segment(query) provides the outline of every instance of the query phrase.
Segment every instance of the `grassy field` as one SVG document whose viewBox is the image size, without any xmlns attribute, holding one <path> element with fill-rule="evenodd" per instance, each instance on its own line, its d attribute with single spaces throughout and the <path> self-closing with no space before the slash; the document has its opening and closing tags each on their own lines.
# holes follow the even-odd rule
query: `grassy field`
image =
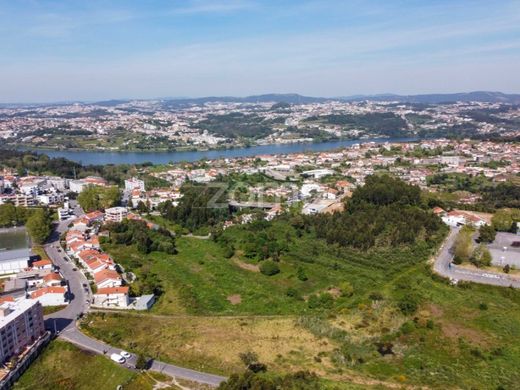
<svg viewBox="0 0 520 390">
<path fill-rule="evenodd" d="M 106 357 L 100 356 L 85 352 L 66 342 L 55 340 L 47 347 L 39 358 L 32 364 L 15 385 L 13 389 L 24 390 L 40 390 L 101 389 L 114 389 L 121 384 L 125 390 L 152 390 L 157 381 L 147 374 L 137 374 L 122 367 L 113 362 Z M 172 378 L 168 378 L 165 382 L 169 382 Z M 175 390 L 178 387 L 170 387 Z"/>
<path fill-rule="evenodd" d="M 183 237 L 177 239 L 178 255 L 167 255 L 163 253 L 140 254 L 132 247 L 110 245 L 106 248 L 117 261 L 130 268 L 139 263 L 141 272 L 152 272 L 159 276 L 164 292 L 151 312 L 140 315 L 98 314 L 87 317 L 84 327 L 92 335 L 129 350 L 146 353 L 174 363 L 226 375 L 243 368 L 238 354 L 252 350 L 275 372 L 289 372 L 305 369 L 315 372 L 328 381 L 383 388 L 398 388 L 402 386 L 424 386 L 441 389 L 454 388 L 480 389 L 515 388 L 520 379 L 520 292 L 512 289 L 462 283 L 455 287 L 434 275 L 426 261 L 433 253 L 428 246 L 360 251 L 336 247 L 315 239 L 292 240 L 289 249 L 280 256 L 280 273 L 270 277 L 258 272 L 258 263 L 237 249 L 231 258 L 226 258 L 224 248 L 213 241 Z M 329 299 L 323 301 L 310 298 L 327 293 Z"/>
<path fill-rule="evenodd" d="M 363 299 L 354 307 L 336 312 L 319 315 L 243 318 L 239 317 L 159 316 L 152 317 L 110 314 L 97 314 L 88 318 L 86 328 L 92 335 L 133 351 L 158 352 L 161 359 L 199 369 L 228 374 L 241 368 L 238 353 L 253 350 L 272 370 L 283 372 L 308 369 L 333 382 L 351 381 L 358 384 L 379 384 L 383 388 L 393 385 L 423 385 L 432 388 L 456 388 L 495 389 L 500 385 L 507 389 L 514 389 L 520 378 L 517 368 L 520 364 L 520 293 L 515 290 L 476 285 L 451 286 L 429 274 L 425 266 L 419 265 L 393 280 L 381 285 L 382 300 Z M 404 315 L 388 297 L 410 286 L 420 292 L 420 305 L 413 315 Z"/>
<path fill-rule="evenodd" d="M 306 298 L 310 295 L 330 291 L 337 291 L 344 282 L 348 282 L 353 286 L 355 293 L 353 297 L 336 297 L 336 307 L 348 307 L 355 306 L 360 298 L 378 287 L 400 266 L 400 256 L 426 260 L 428 252 L 420 249 L 383 251 L 363 253 L 345 250 L 341 253 L 342 259 L 335 255 L 321 242 L 302 242 L 291 251 L 290 255 L 283 256 L 280 263 L 281 273 L 270 277 L 255 271 L 256 264 L 238 253 L 231 259 L 225 259 L 223 247 L 209 240 L 182 237 L 177 240 L 178 255 L 170 255 L 155 252 L 145 255 L 138 253 L 133 246 L 105 245 L 105 250 L 112 255 L 115 260 L 127 269 L 133 269 L 139 278 L 139 270 L 136 270 L 136 264 L 145 263 L 144 271 L 156 273 L 161 280 L 164 292 L 151 311 L 158 314 L 243 315 L 256 314 L 302 314 L 315 311 L 309 310 Z M 306 280 L 299 279 L 299 272 L 304 272 Z M 389 270 L 380 265 L 384 262 L 390 266 Z M 287 293 L 291 288 L 296 294 Z"/>
</svg>

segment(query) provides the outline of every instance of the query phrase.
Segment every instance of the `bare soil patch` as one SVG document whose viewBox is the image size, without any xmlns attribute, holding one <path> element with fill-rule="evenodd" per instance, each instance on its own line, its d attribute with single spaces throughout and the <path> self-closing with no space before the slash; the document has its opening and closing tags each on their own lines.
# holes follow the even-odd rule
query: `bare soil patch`
<svg viewBox="0 0 520 390">
<path fill-rule="evenodd" d="M 233 305 L 237 305 L 241 303 L 241 295 L 237 294 L 234 294 L 227 297 L 227 300 Z"/>
<path fill-rule="evenodd" d="M 246 263 L 237 259 L 234 260 L 234 261 L 237 266 L 245 270 L 251 271 L 254 272 L 260 272 L 259 266 L 257 265 Z"/>
</svg>

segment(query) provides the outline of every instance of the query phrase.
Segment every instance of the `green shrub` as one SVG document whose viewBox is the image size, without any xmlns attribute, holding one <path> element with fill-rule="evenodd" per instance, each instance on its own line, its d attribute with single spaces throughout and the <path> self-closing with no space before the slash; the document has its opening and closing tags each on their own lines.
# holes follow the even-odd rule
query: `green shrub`
<svg viewBox="0 0 520 390">
<path fill-rule="evenodd" d="M 270 276 L 277 274 L 281 271 L 278 265 L 274 262 L 270 260 L 266 260 L 268 261 L 263 261 L 260 266 L 260 272 L 265 275 Z"/>
<path fill-rule="evenodd" d="M 398 301 L 398 307 L 402 313 L 406 315 L 410 315 L 415 313 L 418 307 L 418 299 L 410 294 L 407 294 Z"/>
</svg>

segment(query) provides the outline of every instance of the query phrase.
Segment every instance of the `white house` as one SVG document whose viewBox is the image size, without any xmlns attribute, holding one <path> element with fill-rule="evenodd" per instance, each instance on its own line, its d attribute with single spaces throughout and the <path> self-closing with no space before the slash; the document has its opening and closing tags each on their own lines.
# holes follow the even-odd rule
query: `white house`
<svg viewBox="0 0 520 390">
<path fill-rule="evenodd" d="M 125 180 L 125 190 L 131 191 L 135 189 L 137 189 L 144 192 L 145 190 L 145 185 L 144 181 L 133 177 L 133 178 Z"/>
<path fill-rule="evenodd" d="M 130 302 L 129 293 L 129 288 L 126 286 L 122 286 L 118 287 L 99 288 L 95 294 L 93 294 L 93 301 L 92 305 L 100 307 L 122 307 L 127 308 Z"/>
<path fill-rule="evenodd" d="M 32 264 L 32 267 L 36 269 L 42 270 L 47 269 L 52 269 L 52 262 L 49 260 L 44 259 L 36 261 L 35 260 Z"/>
<path fill-rule="evenodd" d="M 104 269 L 94 275 L 94 280 L 99 290 L 106 287 L 117 287 L 122 285 L 122 280 L 119 274 L 114 270 Z"/>
<path fill-rule="evenodd" d="M 67 304 L 67 288 L 59 286 L 57 287 L 44 287 L 37 290 L 31 293 L 31 299 L 37 300 L 44 306 L 58 306 Z"/>
</svg>

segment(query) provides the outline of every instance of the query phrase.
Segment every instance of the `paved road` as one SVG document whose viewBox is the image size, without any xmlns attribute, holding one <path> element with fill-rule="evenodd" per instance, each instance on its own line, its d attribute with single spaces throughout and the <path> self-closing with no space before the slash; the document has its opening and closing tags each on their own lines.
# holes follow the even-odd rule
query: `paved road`
<svg viewBox="0 0 520 390">
<path fill-rule="evenodd" d="M 85 335 L 76 327 L 76 320 L 81 313 L 86 313 L 89 309 L 90 290 L 88 282 L 82 272 L 72 270 L 76 267 L 72 262 L 67 261 L 67 257 L 59 246 L 59 236 L 66 231 L 70 220 L 59 223 L 45 247 L 46 252 L 55 265 L 59 266 L 62 274 L 68 281 L 72 299 L 65 309 L 45 316 L 46 329 L 58 332 L 60 338 L 70 342 L 84 349 L 109 356 L 113 353 L 119 353 L 121 350 Z M 227 378 L 200 372 L 153 360 L 150 370 L 166 373 L 165 374 L 209 385 L 216 386 Z M 136 358 L 133 354 L 124 365 L 130 369 L 135 369 Z M 82 210 L 78 208 L 76 212 L 77 217 L 83 214 Z M 85 291 L 84 283 L 88 287 Z"/>
<path fill-rule="evenodd" d="M 520 279 L 504 274 L 491 272 L 484 270 L 480 270 L 476 269 L 472 270 L 460 267 L 453 264 L 453 255 L 450 250 L 460 229 L 458 228 L 451 228 L 449 235 L 445 241 L 434 263 L 434 271 L 441 275 L 450 279 L 451 280 L 461 280 L 484 284 L 508 287 L 512 286 L 520 289 Z"/>
</svg>

